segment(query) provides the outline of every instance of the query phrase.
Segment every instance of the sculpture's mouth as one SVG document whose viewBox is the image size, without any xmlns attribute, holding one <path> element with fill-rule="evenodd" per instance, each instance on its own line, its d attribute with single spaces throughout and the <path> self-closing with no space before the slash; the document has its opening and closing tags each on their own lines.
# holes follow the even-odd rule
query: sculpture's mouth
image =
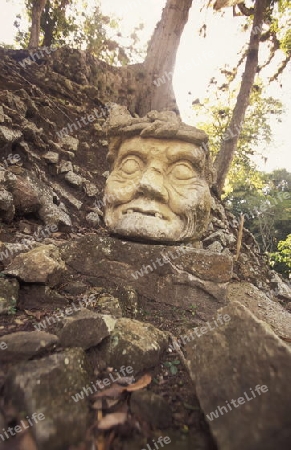
<svg viewBox="0 0 291 450">
<path fill-rule="evenodd" d="M 136 213 L 141 214 L 145 216 L 155 217 L 163 220 L 167 220 L 167 218 L 160 212 L 152 210 L 145 210 L 138 208 L 129 208 L 124 211 L 123 210 L 123 215 L 130 215 Z"/>
</svg>

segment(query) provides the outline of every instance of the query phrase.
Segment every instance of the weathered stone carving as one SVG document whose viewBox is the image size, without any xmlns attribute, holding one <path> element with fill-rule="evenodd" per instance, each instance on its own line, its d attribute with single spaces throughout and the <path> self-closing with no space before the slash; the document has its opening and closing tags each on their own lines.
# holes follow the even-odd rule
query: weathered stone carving
<svg viewBox="0 0 291 450">
<path fill-rule="evenodd" d="M 198 240 L 208 225 L 211 205 L 210 187 L 212 180 L 212 169 L 208 150 L 206 145 L 207 135 L 202 131 L 186 125 L 172 112 L 150 112 L 143 118 L 133 118 L 124 107 L 116 106 L 112 108 L 108 123 L 109 143 L 109 159 L 113 164 L 111 173 L 107 181 L 104 200 L 105 206 L 105 222 L 111 232 L 119 235 L 141 240 L 167 242 L 178 242 L 190 240 Z"/>
</svg>

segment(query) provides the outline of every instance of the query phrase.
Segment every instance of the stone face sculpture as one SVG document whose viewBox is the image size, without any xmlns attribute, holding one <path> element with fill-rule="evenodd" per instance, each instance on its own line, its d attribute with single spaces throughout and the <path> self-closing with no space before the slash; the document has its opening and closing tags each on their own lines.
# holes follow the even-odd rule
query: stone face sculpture
<svg viewBox="0 0 291 450">
<path fill-rule="evenodd" d="M 206 145 L 207 137 L 203 131 L 183 124 L 175 113 L 151 111 L 145 118 L 134 118 L 122 107 L 116 105 L 112 110 L 108 123 L 109 141 L 109 159 L 112 163 L 112 170 L 107 180 L 104 197 L 105 209 L 105 222 L 110 231 L 115 234 L 138 240 L 165 242 L 180 242 L 192 240 L 198 240 L 207 227 L 209 220 L 211 203 L 210 186 L 212 179 L 212 171 L 208 150 Z"/>
</svg>

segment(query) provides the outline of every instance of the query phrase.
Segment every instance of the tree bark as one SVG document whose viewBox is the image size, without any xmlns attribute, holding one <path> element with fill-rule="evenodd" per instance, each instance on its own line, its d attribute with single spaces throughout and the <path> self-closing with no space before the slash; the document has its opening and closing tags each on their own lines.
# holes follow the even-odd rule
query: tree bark
<svg viewBox="0 0 291 450">
<path fill-rule="evenodd" d="M 47 47 L 51 47 L 53 43 L 53 36 L 54 30 L 56 26 L 56 20 L 54 15 L 52 19 L 49 13 L 51 7 L 50 0 L 47 0 L 46 3 L 41 19 L 41 27 L 44 36 L 42 46 Z"/>
<path fill-rule="evenodd" d="M 221 195 L 224 185 L 226 177 L 234 157 L 239 137 L 240 131 L 250 99 L 251 90 L 253 86 L 258 67 L 258 58 L 260 39 L 262 32 L 262 27 L 267 6 L 267 0 L 256 0 L 255 6 L 254 17 L 249 46 L 247 54 L 245 69 L 236 103 L 229 126 L 227 130 L 214 164 L 217 172 L 217 182 L 216 187 L 218 195 Z"/>
<path fill-rule="evenodd" d="M 137 113 L 141 116 L 154 109 L 160 111 L 164 109 L 178 111 L 177 105 L 172 85 L 172 80 L 175 64 L 177 51 L 179 46 L 181 36 L 188 19 L 189 12 L 193 0 L 168 0 L 163 11 L 161 20 L 160 20 L 149 43 L 146 59 L 142 65 L 142 74 L 139 89 L 140 90 L 138 102 L 136 106 Z"/>
<path fill-rule="evenodd" d="M 32 10 L 32 21 L 30 33 L 30 37 L 28 47 L 29 49 L 36 48 L 39 46 L 40 34 L 40 25 L 41 15 L 45 6 L 46 2 L 46 0 L 34 0 Z"/>
</svg>

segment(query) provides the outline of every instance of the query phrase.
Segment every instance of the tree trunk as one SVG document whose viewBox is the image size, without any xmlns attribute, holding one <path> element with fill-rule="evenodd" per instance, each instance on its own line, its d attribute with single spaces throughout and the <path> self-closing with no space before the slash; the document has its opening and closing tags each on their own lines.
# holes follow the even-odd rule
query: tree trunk
<svg viewBox="0 0 291 450">
<path fill-rule="evenodd" d="M 136 107 L 136 111 L 141 117 L 151 110 L 159 110 L 168 109 L 178 112 L 178 109 L 172 85 L 172 80 L 175 64 L 177 51 L 179 46 L 181 36 L 188 19 L 189 12 L 193 0 L 167 0 L 167 3 L 163 11 L 161 20 L 160 20 L 149 43 L 147 56 L 142 66 L 142 74 L 139 89 L 139 98 Z"/>
<path fill-rule="evenodd" d="M 40 34 L 40 25 L 41 15 L 46 3 L 46 0 L 34 0 L 32 10 L 32 21 L 30 33 L 30 37 L 28 47 L 29 49 L 33 48 L 37 48 L 39 46 Z"/>
<path fill-rule="evenodd" d="M 226 177 L 234 157 L 239 137 L 240 131 L 250 99 L 251 90 L 253 86 L 258 67 L 258 58 L 260 39 L 262 32 L 262 26 L 264 21 L 264 17 L 267 6 L 267 0 L 256 0 L 255 6 L 254 17 L 249 46 L 247 54 L 245 69 L 242 79 L 241 85 L 237 100 L 228 129 L 221 145 L 220 150 L 216 158 L 214 165 L 217 171 L 217 185 L 216 183 L 217 192 L 220 196 L 222 192 Z"/>
<path fill-rule="evenodd" d="M 43 41 L 42 46 L 47 47 L 51 47 L 53 43 L 53 36 L 54 30 L 56 26 L 56 21 L 54 13 L 53 15 L 53 19 L 50 14 L 51 4 L 51 0 L 47 0 L 46 3 L 43 13 L 41 17 L 41 29 L 43 32 Z"/>
</svg>

